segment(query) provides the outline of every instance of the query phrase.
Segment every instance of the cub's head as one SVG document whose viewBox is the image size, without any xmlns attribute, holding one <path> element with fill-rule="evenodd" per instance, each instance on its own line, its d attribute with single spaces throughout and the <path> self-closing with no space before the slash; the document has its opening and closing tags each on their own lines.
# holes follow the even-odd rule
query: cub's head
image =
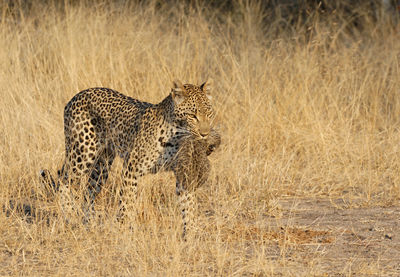
<svg viewBox="0 0 400 277">
<path fill-rule="evenodd" d="M 185 129 L 197 137 L 202 139 L 206 139 L 210 133 L 211 127 L 214 117 L 214 112 L 211 105 L 209 91 L 210 93 L 210 82 L 205 82 L 199 86 L 191 84 L 183 84 L 179 81 L 174 81 L 171 93 L 172 98 L 174 102 L 174 114 L 176 122 L 180 127 Z"/>
</svg>

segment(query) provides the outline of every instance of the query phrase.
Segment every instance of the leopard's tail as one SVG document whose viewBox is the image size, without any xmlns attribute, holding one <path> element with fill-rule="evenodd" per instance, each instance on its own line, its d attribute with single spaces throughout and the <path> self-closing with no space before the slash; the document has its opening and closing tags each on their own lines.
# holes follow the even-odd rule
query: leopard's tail
<svg viewBox="0 0 400 277">
<path fill-rule="evenodd" d="M 40 182 L 44 185 L 46 190 L 52 194 L 55 194 L 59 189 L 59 184 L 58 180 L 57 183 L 52 176 L 49 170 L 45 169 L 43 169 L 39 171 L 39 176 Z"/>
</svg>

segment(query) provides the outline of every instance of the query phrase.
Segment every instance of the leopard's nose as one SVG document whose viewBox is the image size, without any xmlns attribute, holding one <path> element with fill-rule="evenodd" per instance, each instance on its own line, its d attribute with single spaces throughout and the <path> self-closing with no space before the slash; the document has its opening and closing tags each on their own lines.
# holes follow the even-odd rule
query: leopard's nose
<svg viewBox="0 0 400 277">
<path fill-rule="evenodd" d="M 210 131 L 210 126 L 208 122 L 204 121 L 200 121 L 199 123 L 199 127 L 198 129 L 199 133 L 202 138 L 206 138 L 209 135 Z"/>
<path fill-rule="evenodd" d="M 200 134 L 202 138 L 206 138 L 207 137 L 209 133 L 207 132 L 200 132 Z"/>
</svg>

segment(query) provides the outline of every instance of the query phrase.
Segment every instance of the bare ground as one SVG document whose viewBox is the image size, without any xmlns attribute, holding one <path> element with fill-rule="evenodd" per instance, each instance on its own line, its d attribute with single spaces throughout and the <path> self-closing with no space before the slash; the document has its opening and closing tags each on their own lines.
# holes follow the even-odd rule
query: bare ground
<svg viewBox="0 0 400 277">
<path fill-rule="evenodd" d="M 282 241 L 287 243 L 286 255 L 289 267 L 293 267 L 293 275 L 301 275 L 302 268 L 315 267 L 316 275 L 331 276 L 358 276 L 362 275 L 373 276 L 400 276 L 400 207 L 376 207 L 342 208 L 346 204 L 342 201 L 319 200 L 313 199 L 281 200 L 282 214 L 279 219 L 271 217 L 267 219 L 267 226 L 272 229 L 268 233 L 277 243 L 267 250 L 272 253 L 276 252 L 276 258 L 282 257 Z"/>
</svg>

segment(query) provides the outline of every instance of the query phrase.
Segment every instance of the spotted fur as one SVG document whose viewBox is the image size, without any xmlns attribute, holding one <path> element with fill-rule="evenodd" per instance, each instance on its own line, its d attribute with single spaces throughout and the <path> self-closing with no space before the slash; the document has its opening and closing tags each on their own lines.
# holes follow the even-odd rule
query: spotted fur
<svg viewBox="0 0 400 277">
<path fill-rule="evenodd" d="M 187 170 L 187 168 L 178 166 L 177 160 L 190 160 L 189 150 L 201 149 L 201 163 L 194 158 L 191 163 L 197 166 L 204 162 L 204 169 L 208 172 L 209 164 L 207 157 L 218 143 L 207 143 L 211 131 L 214 118 L 214 113 L 208 97 L 209 83 L 204 83 L 199 86 L 175 81 L 169 95 L 158 104 L 143 102 L 124 95 L 114 90 L 106 88 L 93 88 L 82 91 L 77 94 L 69 101 L 64 110 L 65 156 L 65 161 L 58 173 L 58 182 L 54 181 L 47 171 L 41 171 L 42 178 L 54 187 L 66 191 L 72 185 L 87 183 L 87 190 L 86 201 L 90 207 L 96 196 L 100 191 L 103 184 L 107 181 L 110 168 L 117 155 L 123 159 L 123 168 L 122 172 L 123 186 L 121 193 L 121 210 L 124 218 L 128 211 L 132 210 L 137 188 L 138 179 L 142 176 L 149 173 L 155 173 L 161 170 L 173 170 L 177 177 L 177 192 L 180 196 L 186 190 L 188 181 L 179 174 L 177 169 Z M 180 152 L 188 155 L 176 155 Z M 200 182 L 204 182 L 202 177 Z"/>
<path fill-rule="evenodd" d="M 186 137 L 181 141 L 179 149 L 172 163 L 172 169 L 176 177 L 176 192 L 178 196 L 182 214 L 184 227 L 184 235 L 186 230 L 193 220 L 193 212 L 195 208 L 194 199 L 192 193 L 206 182 L 208 178 L 210 170 L 210 162 L 207 157 L 218 148 L 221 142 L 221 136 L 212 128 L 211 132 L 206 140 L 191 136 Z"/>
</svg>

